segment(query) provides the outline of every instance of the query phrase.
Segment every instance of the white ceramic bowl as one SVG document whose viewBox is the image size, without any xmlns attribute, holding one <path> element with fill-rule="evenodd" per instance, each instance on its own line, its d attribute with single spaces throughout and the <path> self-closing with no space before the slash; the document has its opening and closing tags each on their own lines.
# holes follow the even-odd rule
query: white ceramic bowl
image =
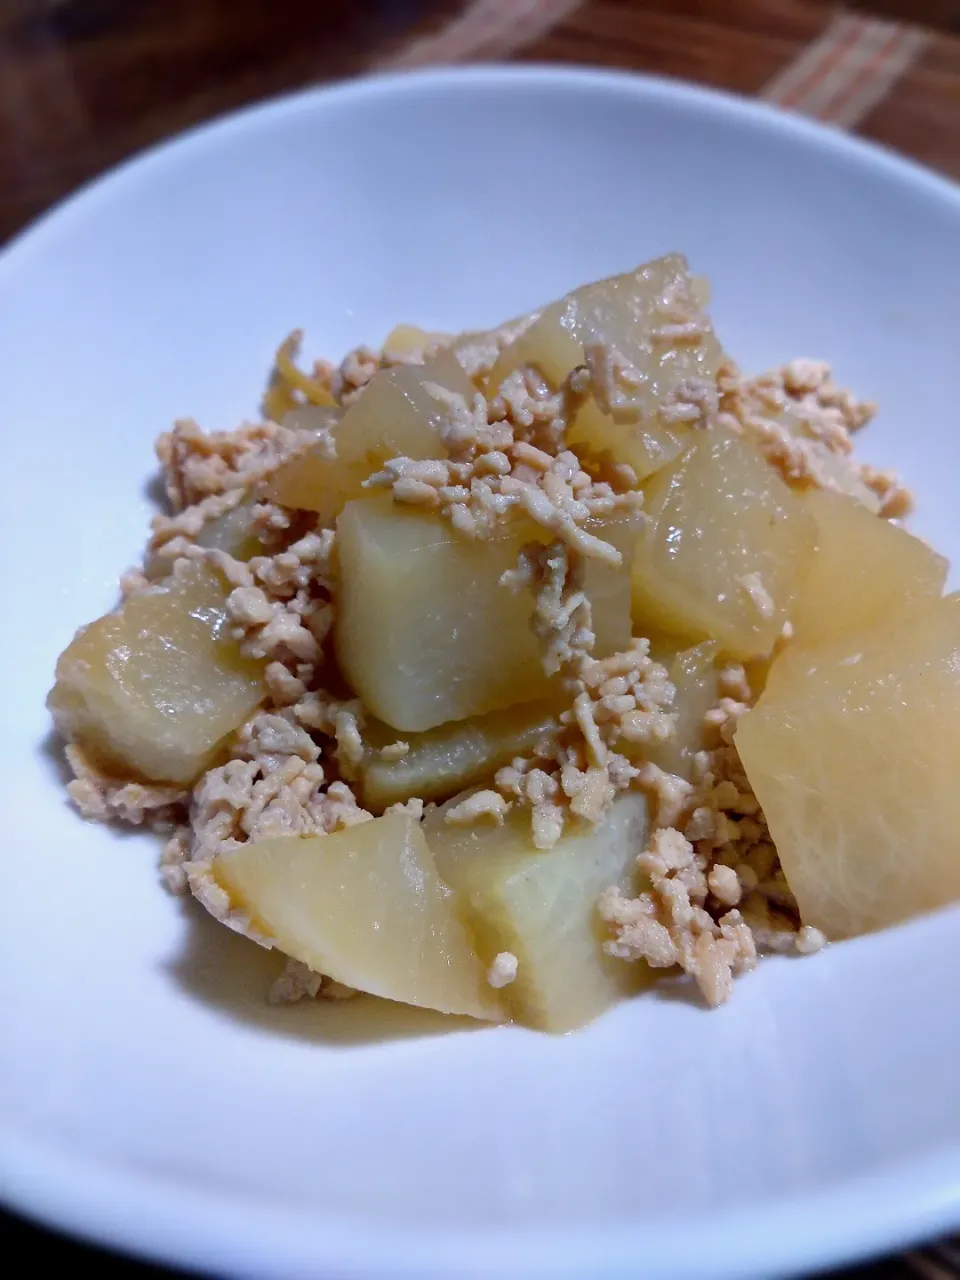
<svg viewBox="0 0 960 1280">
<path fill-rule="evenodd" d="M 873 148 L 756 105 L 658 80 L 563 70 L 485 68 L 359 82 L 279 101 L 205 128 L 133 162 L 68 202 L 13 244 L 0 259 L 0 380 L 4 412 L 2 529 L 4 837 L 0 847 L 0 1177 L 10 1205 L 110 1244 L 236 1276 L 535 1275 L 752 1277 L 823 1265 L 960 1224 L 960 1006 L 956 910 L 801 961 L 766 961 L 719 1013 L 656 995 L 619 1008 L 581 1034 L 555 1039 L 514 1028 L 480 1030 L 369 1006 L 266 1008 L 261 996 L 277 961 L 160 892 L 153 841 L 83 825 L 66 806 L 43 703 L 57 653 L 78 626 L 112 604 L 116 575 L 137 557 L 150 511 L 151 439 L 177 415 L 194 414 L 207 427 L 226 427 L 254 411 L 274 343 L 295 324 L 306 326 L 310 350 L 336 354 L 404 319 L 442 328 L 490 324 L 576 284 L 677 247 L 713 279 L 716 323 L 732 354 L 753 369 L 802 353 L 832 357 L 841 379 L 883 403 L 865 453 L 906 471 L 923 500 L 917 528 L 956 555 L 955 479 L 960 463 L 960 195 L 955 187 Z"/>
</svg>

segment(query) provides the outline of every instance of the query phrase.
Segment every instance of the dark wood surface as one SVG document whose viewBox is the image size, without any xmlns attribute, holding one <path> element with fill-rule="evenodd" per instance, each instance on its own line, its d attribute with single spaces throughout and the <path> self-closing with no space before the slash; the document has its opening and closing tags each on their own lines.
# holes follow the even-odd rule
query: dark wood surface
<svg viewBox="0 0 960 1280">
<path fill-rule="evenodd" d="M 361 71 L 435 7 L 412 0 L 93 0 L 68 0 L 58 4 L 0 1 L 0 239 L 7 236 L 77 185 L 145 146 L 217 114 L 282 91 Z"/>
<path fill-rule="evenodd" d="M 140 149 L 210 117 L 283 91 L 390 65 L 496 56 L 626 67 L 678 76 L 752 95 L 758 93 L 826 29 L 837 10 L 820 0 L 595 0 L 553 5 L 554 17 L 515 26 L 502 22 L 473 35 L 449 28 L 469 5 L 457 0 L 0 0 L 0 242 L 6 239 L 65 194 Z M 960 0 L 866 0 L 854 7 L 888 19 L 927 27 L 929 33 L 921 52 L 885 97 L 858 122 L 858 131 L 960 179 Z M 166 1274 L 89 1250 L 0 1213 L 0 1240 L 8 1257 L 18 1249 L 32 1270 L 89 1265 L 97 1276 Z M 861 1280 L 960 1280 L 957 1246 L 945 1246 L 850 1272 Z"/>
</svg>

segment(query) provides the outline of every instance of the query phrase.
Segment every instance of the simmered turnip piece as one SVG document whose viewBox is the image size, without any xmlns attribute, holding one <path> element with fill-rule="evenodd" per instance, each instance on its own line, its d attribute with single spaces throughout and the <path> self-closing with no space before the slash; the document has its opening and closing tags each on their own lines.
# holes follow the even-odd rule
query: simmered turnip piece
<svg viewBox="0 0 960 1280">
<path fill-rule="evenodd" d="M 492 777 L 496 770 L 516 756 L 529 754 L 544 735 L 557 728 L 557 711 L 551 703 L 530 703 L 438 726 L 423 733 L 407 734 L 401 755 L 397 749 L 397 732 L 371 726 L 364 735 L 367 741 L 376 739 L 361 766 L 362 795 L 366 806 L 379 809 L 414 796 L 427 800 L 444 799 L 475 782 Z M 379 748 L 386 748 L 387 756 L 382 755 Z"/>
<path fill-rule="evenodd" d="M 862 631 L 817 645 L 789 647 L 774 661 L 764 694 L 740 722 L 735 741 L 752 786 L 766 816 L 787 879 L 805 923 L 821 929 L 830 939 L 865 933 L 960 899 L 960 596 L 915 604 L 906 614 L 875 621 Z"/>
<path fill-rule="evenodd" d="M 696 421 L 698 397 L 713 386 L 724 355 L 703 310 L 705 292 L 690 274 L 683 255 L 669 254 L 625 274 L 582 287 L 552 305 L 502 353 L 487 381 L 490 394 L 516 369 L 531 365 L 555 388 L 591 355 L 603 372 L 604 397 L 587 401 L 567 437 L 576 450 L 608 454 L 633 466 L 640 480 L 673 459 L 691 441 L 690 412 Z M 687 416 L 681 406 L 694 404 Z"/>
<path fill-rule="evenodd" d="M 547 531 L 527 520 L 518 528 L 508 522 L 497 537 L 474 541 L 462 536 L 444 517 L 395 504 L 388 495 L 375 495 L 348 504 L 338 522 L 340 580 L 335 631 L 338 659 L 350 683 L 374 715 L 398 730 L 422 731 L 447 722 L 549 696 L 552 685 L 543 671 L 539 646 L 531 628 L 534 600 L 529 590 L 513 591 L 501 582 L 502 575 L 517 566 L 521 547 L 532 538 L 550 539 Z M 626 648 L 630 638 L 630 567 L 636 528 L 633 518 L 615 514 L 590 525 L 591 530 L 622 552 L 620 567 L 598 559 L 586 561 L 585 589 L 592 602 L 598 657 Z"/>
<path fill-rule="evenodd" d="M 941 595 L 948 567 L 946 560 L 905 530 L 876 515 L 851 497 L 828 491 L 812 491 L 803 498 L 817 525 L 817 550 L 801 578 L 791 616 L 797 641 L 814 643 L 865 628 L 869 624 L 900 613 L 917 601 Z"/>
<path fill-rule="evenodd" d="M 645 797 L 628 791 L 616 799 L 601 827 L 569 828 L 553 848 L 541 851 L 532 845 L 529 812 L 513 812 L 501 827 L 485 821 L 461 827 L 445 822 L 446 814 L 457 802 L 456 798 L 427 816 L 423 825 L 441 877 L 456 889 L 468 911 L 482 959 L 490 965 L 501 952 L 517 959 L 516 979 L 503 987 L 503 997 L 514 1018 L 528 1025 L 562 1032 L 585 1024 L 617 1000 L 651 981 L 646 965 L 628 965 L 603 953 L 603 936 L 597 903 L 602 892 L 611 885 L 633 892 L 636 856 L 644 849 L 648 822 Z"/>
<path fill-rule="evenodd" d="M 496 992 L 486 983 L 484 970 L 457 911 L 454 892 L 441 882 L 419 823 L 404 813 L 391 813 L 326 836 L 289 836 L 248 843 L 215 859 L 214 874 L 236 905 L 245 911 L 281 950 L 315 970 L 362 991 L 414 1005 L 496 1021 L 503 1017 Z"/>
<path fill-rule="evenodd" d="M 768 655 L 788 618 L 800 577 L 816 546 L 816 524 L 799 495 L 790 490 L 749 441 L 716 426 L 698 434 L 697 440 L 674 463 L 655 474 L 645 485 L 645 521 L 634 561 L 634 626 L 640 635 L 647 624 L 693 638 L 714 639 L 725 653 L 743 658 Z"/>
<path fill-rule="evenodd" d="M 283 464 L 266 485 L 270 497 L 284 506 L 317 512 L 323 525 L 332 522 L 345 503 L 361 494 L 363 481 L 391 458 L 402 456 L 417 459 L 442 458 L 446 456 L 440 430 L 450 417 L 449 405 L 432 391 L 433 386 L 467 397 L 474 393 L 471 383 L 451 352 L 442 350 L 426 364 L 396 367 L 376 373 L 354 404 L 346 411 L 331 433 L 335 449 L 333 455 L 324 440 Z"/>
<path fill-rule="evenodd" d="M 58 661 L 55 686 L 47 699 L 59 730 L 108 773 L 164 783 L 190 784 L 209 766 L 223 740 L 245 720 L 263 698 L 262 665 L 242 658 L 237 643 L 228 637 L 225 604 L 229 588 L 217 571 L 201 563 L 184 565 L 166 585 L 129 598 L 120 608 L 81 629 Z"/>
</svg>

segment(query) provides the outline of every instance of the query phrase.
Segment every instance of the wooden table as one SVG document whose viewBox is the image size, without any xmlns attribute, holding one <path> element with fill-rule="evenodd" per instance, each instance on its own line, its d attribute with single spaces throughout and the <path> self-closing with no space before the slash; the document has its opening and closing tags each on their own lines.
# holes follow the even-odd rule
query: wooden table
<svg viewBox="0 0 960 1280">
<path fill-rule="evenodd" d="M 815 0 L 0 0 L 0 240 L 5 240 L 66 193 L 141 148 L 222 112 L 282 91 L 373 69 L 492 58 L 569 62 L 654 71 L 765 98 L 849 128 L 960 179 L 960 0 L 870 0 L 847 12 Z M 91 1262 L 99 1277 L 152 1271 L 73 1246 L 0 1215 L 0 1240 L 28 1251 L 35 1268 Z M 960 1280 L 960 1242 L 878 1264 L 856 1273 L 860 1280 Z"/>
</svg>

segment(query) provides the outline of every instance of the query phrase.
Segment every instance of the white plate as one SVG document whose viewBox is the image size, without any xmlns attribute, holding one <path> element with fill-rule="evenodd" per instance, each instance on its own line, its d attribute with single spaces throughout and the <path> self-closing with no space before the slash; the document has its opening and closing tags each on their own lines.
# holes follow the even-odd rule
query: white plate
<svg viewBox="0 0 960 1280">
<path fill-rule="evenodd" d="M 764 962 L 719 1013 L 660 996 L 621 1007 L 582 1034 L 556 1039 L 516 1029 L 477 1030 L 369 1006 L 266 1008 L 261 995 L 277 961 L 160 892 L 153 841 L 83 825 L 66 806 L 43 703 L 56 656 L 75 628 L 112 604 L 116 574 L 136 559 L 150 514 L 151 439 L 179 414 L 222 428 L 253 412 L 275 342 L 295 323 L 307 327 L 310 350 L 336 354 L 404 319 L 442 328 L 491 323 L 573 285 L 677 247 L 714 280 L 716 322 L 731 352 L 754 369 L 803 353 L 834 358 L 841 378 L 884 404 L 866 454 L 904 470 L 922 495 L 919 530 L 956 555 L 956 478 L 960 464 L 960 193 L 943 181 L 861 143 L 748 103 L 666 82 L 580 71 L 487 68 L 365 81 L 278 101 L 189 135 L 121 169 L 54 212 L 0 258 L 0 383 L 3 405 L 2 601 L 4 838 L 0 850 L 0 1173 L 10 1205 L 106 1243 L 239 1276 L 538 1275 L 751 1277 L 826 1264 L 960 1224 L 960 1001 L 956 910 L 801 961 Z"/>
</svg>

